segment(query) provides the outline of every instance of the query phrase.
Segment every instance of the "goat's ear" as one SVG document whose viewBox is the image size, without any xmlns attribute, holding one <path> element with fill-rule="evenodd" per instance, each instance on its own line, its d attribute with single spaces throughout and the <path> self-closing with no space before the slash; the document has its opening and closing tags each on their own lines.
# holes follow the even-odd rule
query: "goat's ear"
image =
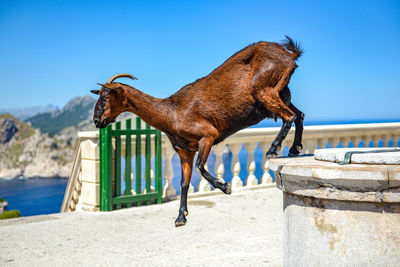
<svg viewBox="0 0 400 267">
<path fill-rule="evenodd" d="M 90 92 L 94 94 L 99 95 L 100 94 L 100 90 L 91 90 Z"/>
<path fill-rule="evenodd" d="M 109 85 L 98 83 L 96 83 L 99 85 L 105 88 L 112 90 L 113 89 L 107 86 Z"/>
</svg>

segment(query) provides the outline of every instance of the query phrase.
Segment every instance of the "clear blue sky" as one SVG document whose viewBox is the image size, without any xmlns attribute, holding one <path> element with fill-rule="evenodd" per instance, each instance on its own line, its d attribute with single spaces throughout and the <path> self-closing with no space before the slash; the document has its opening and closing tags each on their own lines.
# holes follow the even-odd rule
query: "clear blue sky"
<svg viewBox="0 0 400 267">
<path fill-rule="evenodd" d="M 1 108 L 19 107 L 50 104 L 63 106 L 71 97 L 88 94 L 89 90 L 98 88 L 96 82 L 105 82 L 112 74 L 127 72 L 139 77 L 138 81 L 120 80 L 156 97 L 167 97 L 186 84 L 206 75 L 234 53 L 248 44 L 262 40 L 269 41 L 281 41 L 285 33 L 300 42 L 306 51 L 298 63 L 299 67 L 292 77 L 290 85 L 294 104 L 305 112 L 309 120 L 359 119 L 400 119 L 400 1 L 0 1 L 0 74 Z"/>
</svg>

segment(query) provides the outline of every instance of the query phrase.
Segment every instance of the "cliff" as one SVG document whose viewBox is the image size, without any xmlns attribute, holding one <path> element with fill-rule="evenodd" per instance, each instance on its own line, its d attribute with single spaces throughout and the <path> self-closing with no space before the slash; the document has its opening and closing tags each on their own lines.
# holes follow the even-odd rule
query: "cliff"
<svg viewBox="0 0 400 267">
<path fill-rule="evenodd" d="M 55 109 L 37 114 L 23 122 L 10 114 L 0 114 L 0 177 L 12 178 L 21 176 L 26 177 L 68 177 L 70 173 L 77 139 L 77 132 L 81 130 L 95 130 L 91 120 L 95 99 L 89 96 L 72 98 L 61 110 Z"/>
<path fill-rule="evenodd" d="M 39 129 L 35 129 L 28 123 L 21 122 L 16 118 L 9 114 L 1 114 L 0 117 L 0 133 L 1 138 L 0 147 L 0 177 L 8 177 L 10 178 L 22 176 L 27 177 L 51 177 L 56 176 L 67 177 L 71 167 L 70 161 L 73 156 L 74 139 L 70 138 L 50 137 L 46 134 L 42 134 Z"/>
<path fill-rule="evenodd" d="M 90 96 L 74 97 L 61 109 L 54 108 L 46 112 L 36 113 L 25 121 L 21 121 L 11 114 L 0 114 L 0 178 L 31 177 L 68 177 L 71 171 L 77 140 L 77 135 L 78 131 L 82 131 L 97 130 L 92 121 L 94 107 L 96 100 Z M 125 113 L 118 116 L 121 119 L 133 116 L 132 114 Z"/>
</svg>

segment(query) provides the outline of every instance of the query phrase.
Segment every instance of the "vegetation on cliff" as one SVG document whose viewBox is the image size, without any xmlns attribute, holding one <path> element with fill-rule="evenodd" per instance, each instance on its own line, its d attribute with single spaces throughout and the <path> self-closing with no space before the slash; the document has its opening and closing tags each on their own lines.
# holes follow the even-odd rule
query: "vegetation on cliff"
<svg viewBox="0 0 400 267">
<path fill-rule="evenodd" d="M 4 212 L 0 214 L 0 220 L 5 219 L 16 218 L 21 216 L 19 210 L 11 210 L 9 211 L 4 211 Z"/>
</svg>

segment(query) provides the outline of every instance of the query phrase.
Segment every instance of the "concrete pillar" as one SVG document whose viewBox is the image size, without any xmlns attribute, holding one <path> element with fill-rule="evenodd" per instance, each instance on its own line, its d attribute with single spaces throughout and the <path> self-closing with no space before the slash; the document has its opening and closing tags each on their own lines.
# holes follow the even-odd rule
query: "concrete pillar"
<svg viewBox="0 0 400 267">
<path fill-rule="evenodd" d="M 340 165 L 336 162 L 343 160 L 345 152 L 356 149 L 350 148 L 316 150 L 315 157 L 307 157 L 292 159 L 277 159 L 271 160 L 270 165 L 275 174 L 277 185 L 283 192 L 284 205 L 283 209 L 284 219 L 284 266 L 396 266 L 400 261 L 400 164 L 400 152 L 368 154 L 375 156 L 375 161 L 368 161 L 364 164 L 367 154 L 354 154 L 352 159 L 359 164 Z M 320 151 L 340 151 L 340 155 L 321 155 Z M 388 159 L 389 164 L 385 165 L 384 157 Z"/>
<path fill-rule="evenodd" d="M 99 211 L 99 203 L 100 181 L 100 160 L 99 145 L 91 140 L 86 140 L 81 143 L 81 153 L 82 161 L 81 165 L 82 171 L 82 181 L 81 194 L 76 210 Z"/>
</svg>

